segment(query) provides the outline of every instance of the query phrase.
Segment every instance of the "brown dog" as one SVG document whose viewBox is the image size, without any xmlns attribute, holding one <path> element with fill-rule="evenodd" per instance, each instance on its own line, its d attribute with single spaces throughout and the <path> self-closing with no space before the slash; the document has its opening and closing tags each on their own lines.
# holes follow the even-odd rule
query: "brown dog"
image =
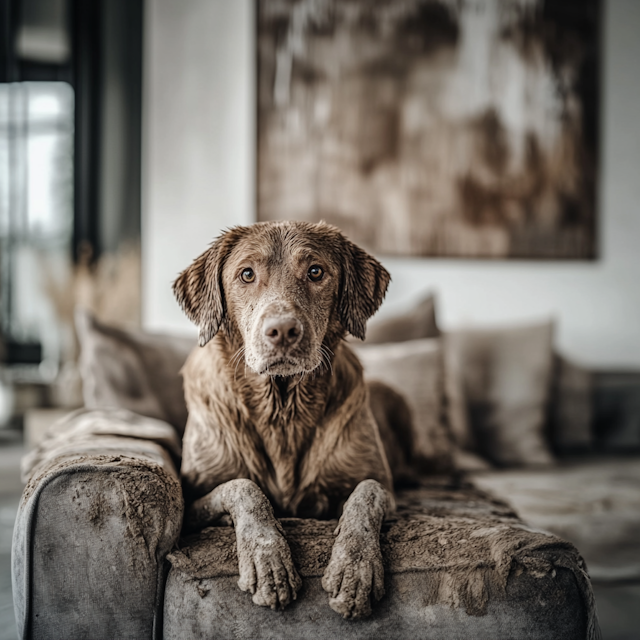
<svg viewBox="0 0 640 640">
<path fill-rule="evenodd" d="M 371 614 L 370 600 L 383 596 L 383 570 L 379 539 L 381 523 L 393 505 L 391 473 L 369 402 L 360 364 L 343 340 L 347 332 L 364 339 L 366 321 L 381 305 L 390 277 L 381 264 L 326 223 L 279 222 L 237 227 L 221 235 L 174 283 L 174 293 L 187 316 L 199 327 L 200 347 L 191 354 L 183 370 L 189 416 L 185 432 L 182 473 L 187 500 L 194 500 L 187 514 L 187 527 L 203 526 L 228 513 L 236 529 L 240 589 L 251 591 L 254 603 L 275 608 L 287 606 L 302 584 L 275 514 L 321 518 L 341 516 L 333 551 L 321 584 L 330 595 L 330 607 L 346 617 L 361 617 Z"/>
</svg>

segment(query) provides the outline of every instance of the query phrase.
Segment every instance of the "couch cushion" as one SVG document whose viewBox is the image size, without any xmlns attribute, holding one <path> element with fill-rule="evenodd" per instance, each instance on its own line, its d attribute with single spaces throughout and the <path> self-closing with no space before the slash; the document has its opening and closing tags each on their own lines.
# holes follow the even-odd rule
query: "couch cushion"
<svg viewBox="0 0 640 640">
<path fill-rule="evenodd" d="M 593 403 L 594 377 L 592 372 L 586 368 L 561 355 L 556 355 L 554 359 L 554 368 L 550 402 L 549 423 L 549 434 L 552 446 L 556 452 L 566 454 L 590 451 L 594 445 L 593 431 Z"/>
<path fill-rule="evenodd" d="M 471 471 L 491 469 L 492 465 L 483 458 L 459 446 L 453 434 L 467 430 L 467 416 L 461 382 L 445 368 L 442 340 L 438 337 L 415 340 L 377 344 L 350 344 L 363 364 L 365 378 L 371 381 L 379 381 L 389 386 L 405 399 L 410 410 L 414 445 L 414 462 L 420 470 L 428 472 Z"/>
<path fill-rule="evenodd" d="M 435 299 L 433 295 L 429 295 L 406 311 L 384 318 L 373 318 L 367 325 L 365 343 L 370 344 L 377 344 L 436 337 L 440 335 L 436 320 L 435 305 Z"/>
<path fill-rule="evenodd" d="M 239 591 L 233 528 L 223 526 L 211 527 L 182 541 L 180 548 L 168 556 L 172 565 L 165 592 L 164 639 L 191 640 L 209 638 L 428 638 L 432 640 L 457 638 L 492 639 L 509 638 L 572 639 L 597 638 L 598 630 L 591 588 L 575 548 L 550 534 L 529 529 L 506 506 L 469 487 L 455 488 L 435 484 L 398 495 L 398 513 L 384 525 L 381 540 L 386 573 L 386 595 L 375 606 L 371 619 L 347 622 L 329 608 L 327 595 L 321 588 L 320 579 L 330 556 L 336 521 L 287 519 L 281 520 L 304 584 L 296 602 L 280 613 L 253 605 L 250 594 Z"/>
<path fill-rule="evenodd" d="M 640 372 L 623 371 L 596 372 L 593 377 L 594 423 L 593 427 L 595 443 L 595 450 L 602 453 L 640 451 Z"/>
<path fill-rule="evenodd" d="M 436 462 L 442 470 L 449 467 L 452 454 L 452 442 L 444 413 L 444 377 L 442 348 L 440 340 L 433 338 L 375 345 L 351 345 L 363 365 L 365 379 L 381 381 L 405 397 L 410 410 L 413 430 L 414 456 L 415 461 Z"/>
<path fill-rule="evenodd" d="M 511 504 L 521 517 L 534 526 L 546 529 L 574 543 L 586 560 L 592 578 L 598 580 L 640 579 L 640 457 L 628 458 L 616 457 L 566 462 L 555 468 L 532 470 L 509 470 L 485 473 L 473 477 L 474 484 L 495 494 Z"/>
<path fill-rule="evenodd" d="M 85 406 L 92 409 L 113 408 L 124 408 L 141 415 L 162 420 L 172 425 L 181 435 L 184 430 L 187 414 L 180 371 L 190 352 L 196 345 L 196 338 L 156 334 L 123 329 L 101 323 L 86 311 L 78 311 L 76 315 L 76 326 L 81 349 L 80 362 Z"/>
<path fill-rule="evenodd" d="M 454 433 L 461 448 L 475 450 L 496 464 L 502 466 L 545 465 L 554 461 L 547 443 L 544 430 L 551 378 L 553 358 L 552 347 L 553 323 L 546 322 L 536 325 L 508 328 L 461 330 L 447 333 L 445 337 L 445 359 L 449 374 L 460 381 L 469 412 L 469 431 Z"/>
</svg>

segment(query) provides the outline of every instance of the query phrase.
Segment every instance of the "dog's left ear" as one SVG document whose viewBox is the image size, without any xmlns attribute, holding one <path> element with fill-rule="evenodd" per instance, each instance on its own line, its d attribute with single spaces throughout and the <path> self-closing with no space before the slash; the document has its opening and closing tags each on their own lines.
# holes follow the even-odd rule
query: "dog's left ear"
<svg viewBox="0 0 640 640">
<path fill-rule="evenodd" d="M 180 274 L 173 284 L 173 290 L 179 304 L 186 315 L 199 329 L 199 344 L 202 348 L 217 334 L 224 320 L 226 307 L 222 281 L 222 273 L 225 260 L 231 250 L 243 233 L 245 227 L 236 227 L 219 236 L 206 251 L 196 258 L 192 264 Z"/>
<path fill-rule="evenodd" d="M 343 273 L 338 308 L 341 321 L 346 330 L 355 337 L 364 340 L 367 320 L 377 311 L 383 300 L 391 278 L 387 270 L 372 256 L 349 240 L 344 237 L 343 264 Z"/>
</svg>

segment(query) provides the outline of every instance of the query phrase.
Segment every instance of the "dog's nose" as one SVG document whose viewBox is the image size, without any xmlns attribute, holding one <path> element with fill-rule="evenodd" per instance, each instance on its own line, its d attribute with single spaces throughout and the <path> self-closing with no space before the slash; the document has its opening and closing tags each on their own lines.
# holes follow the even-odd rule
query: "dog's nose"
<svg viewBox="0 0 640 640">
<path fill-rule="evenodd" d="M 302 335 L 303 329 L 301 322 L 296 318 L 292 317 L 278 318 L 280 317 L 273 317 L 271 318 L 266 318 L 263 324 L 263 331 L 265 336 L 270 343 L 275 346 L 288 348 L 296 344 L 300 339 Z"/>
</svg>

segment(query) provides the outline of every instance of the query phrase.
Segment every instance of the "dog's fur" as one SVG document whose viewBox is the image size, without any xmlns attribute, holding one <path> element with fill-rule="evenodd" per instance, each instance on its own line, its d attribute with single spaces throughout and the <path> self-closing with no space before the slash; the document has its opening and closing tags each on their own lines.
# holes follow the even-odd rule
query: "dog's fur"
<svg viewBox="0 0 640 640">
<path fill-rule="evenodd" d="M 220 236 L 174 283 L 175 294 L 186 315 L 199 326 L 200 347 L 191 354 L 183 370 L 189 415 L 184 438 L 182 475 L 189 508 L 186 521 L 188 527 L 199 527 L 229 513 L 236 529 L 241 589 L 252 591 L 254 603 L 278 608 L 294 599 L 301 583 L 275 514 L 326 518 L 341 515 L 337 538 L 323 580 L 332 608 L 346 617 L 368 616 L 371 602 L 384 594 L 379 534 L 383 518 L 393 506 L 392 477 L 377 426 L 369 405 L 361 365 L 343 340 L 347 332 L 364 339 L 366 321 L 382 303 L 390 277 L 379 262 L 344 237 L 337 229 L 324 223 L 278 222 L 234 228 Z"/>
</svg>

